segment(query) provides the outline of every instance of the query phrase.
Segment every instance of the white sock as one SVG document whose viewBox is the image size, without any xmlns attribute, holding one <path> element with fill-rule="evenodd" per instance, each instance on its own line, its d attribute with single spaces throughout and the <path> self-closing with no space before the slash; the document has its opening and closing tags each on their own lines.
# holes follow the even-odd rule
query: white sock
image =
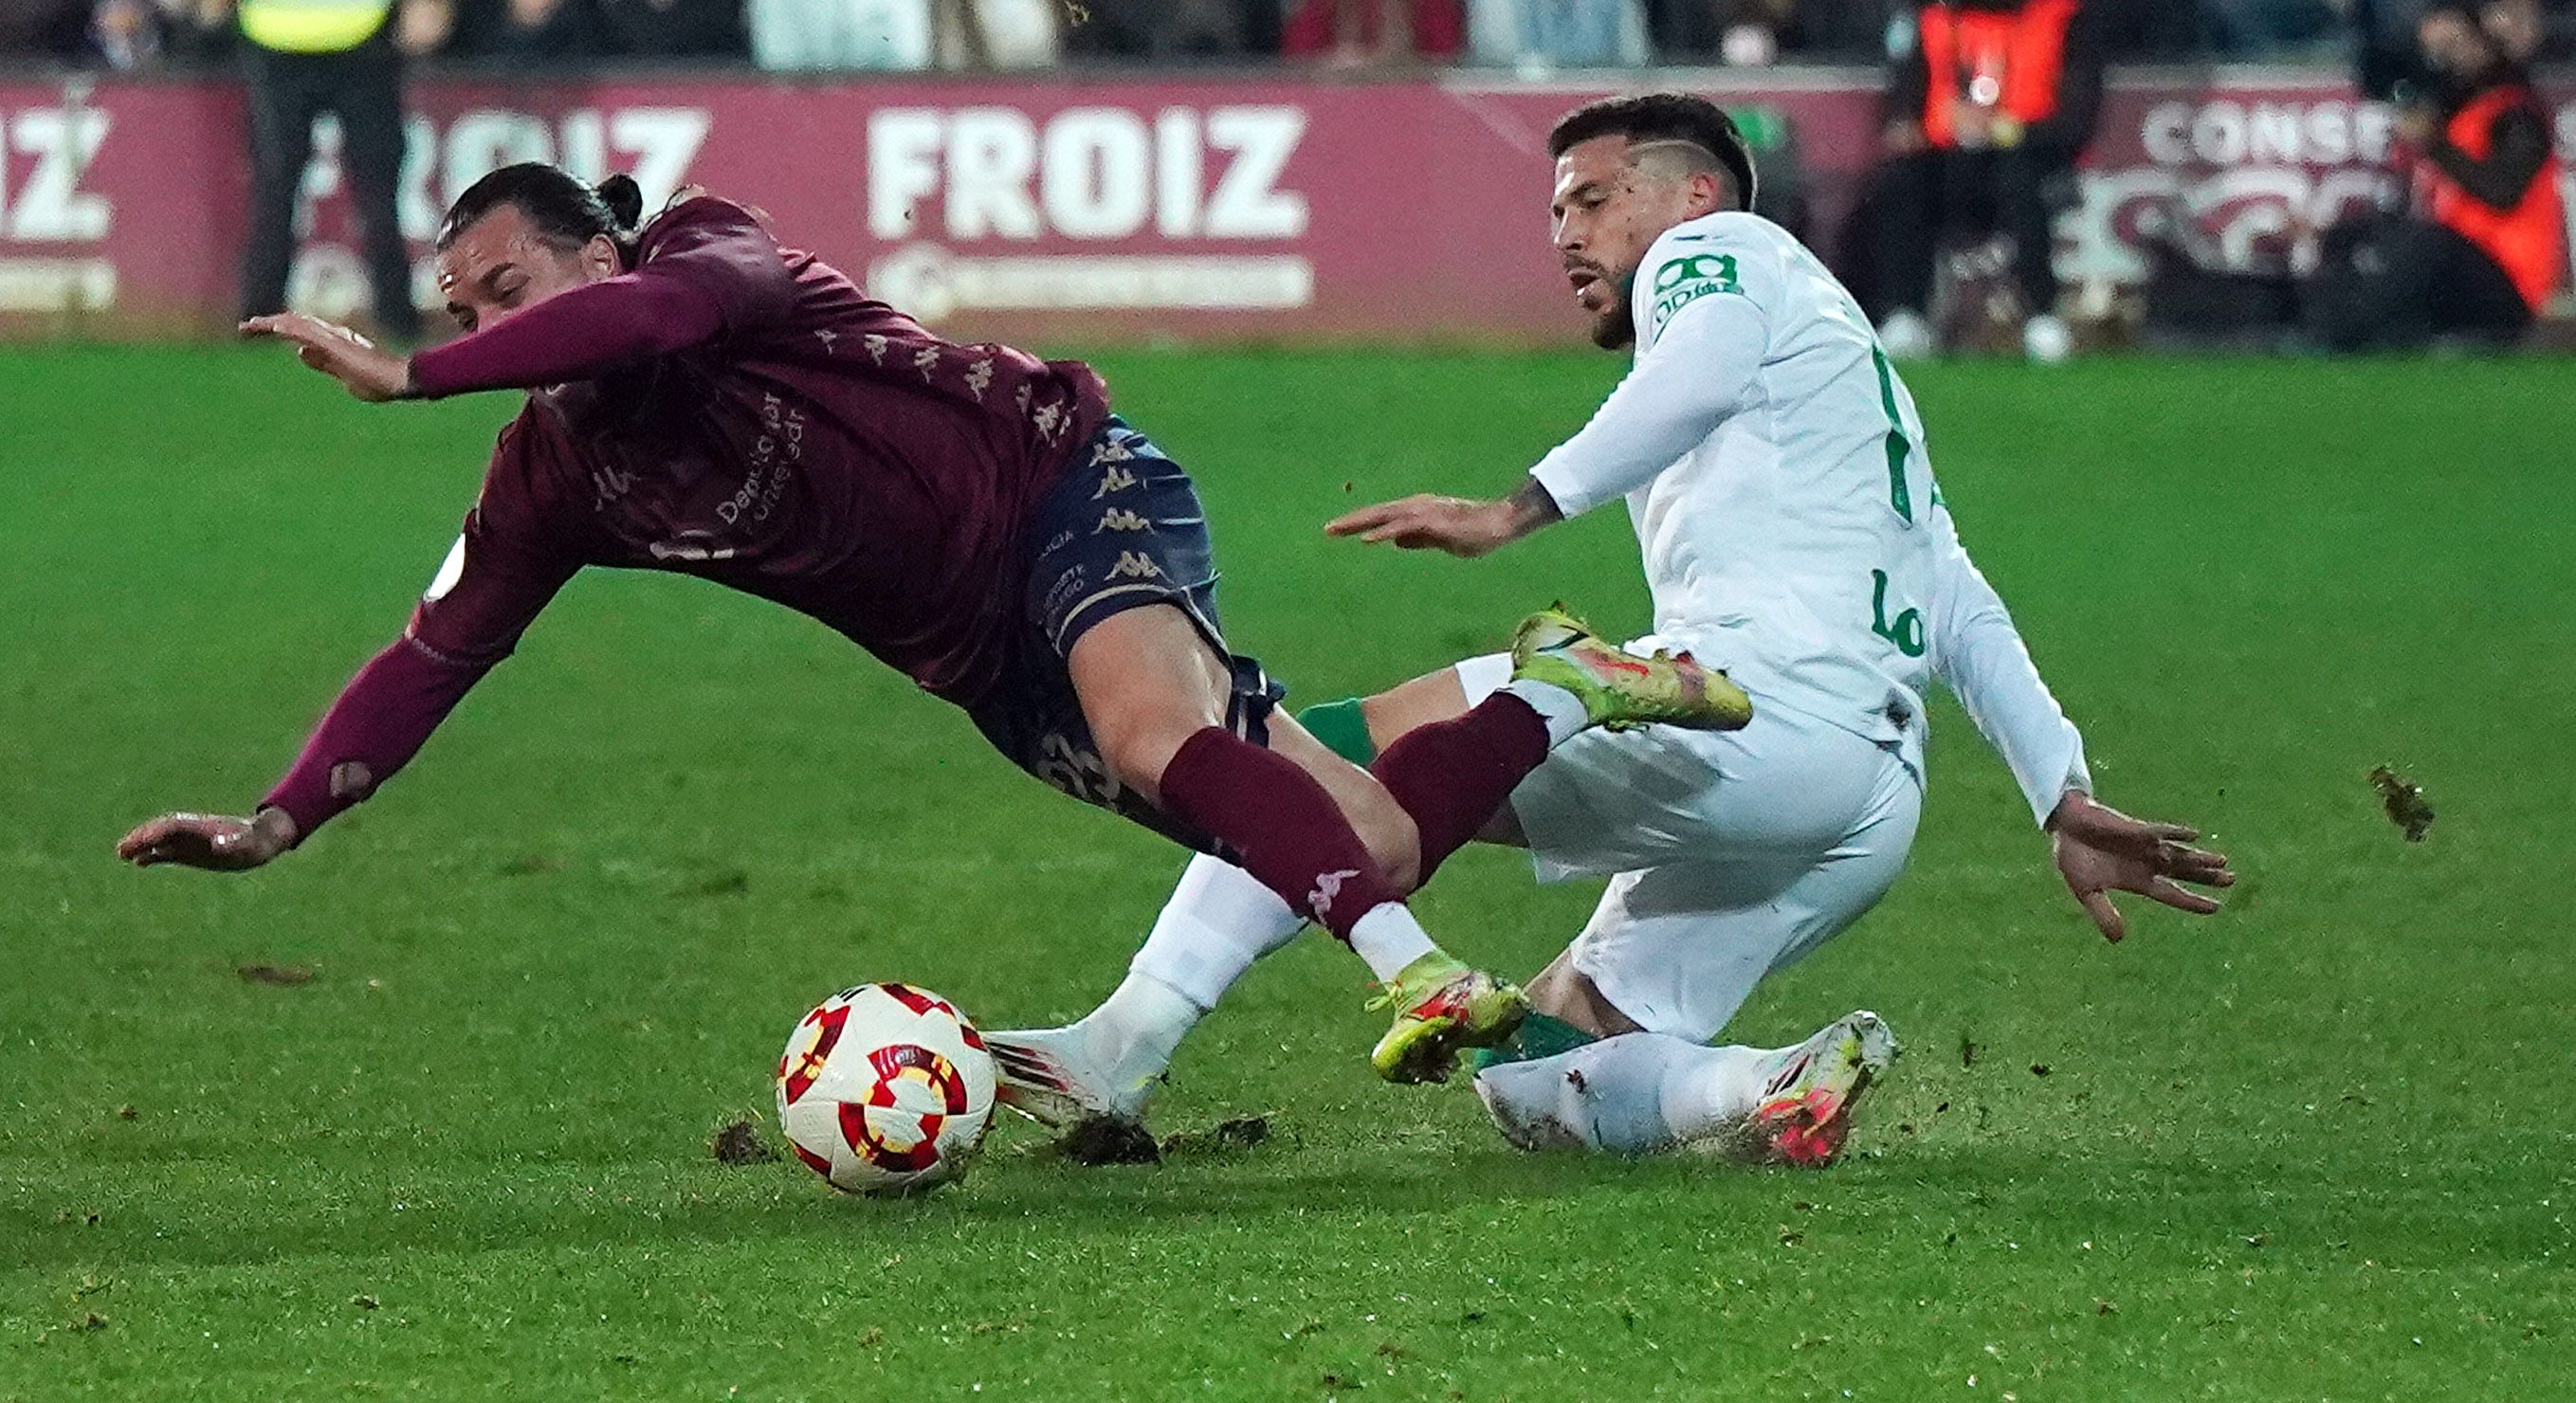
<svg viewBox="0 0 2576 1403">
<path fill-rule="evenodd" d="M 1498 690 L 1521 699 L 1539 715 L 1547 729 L 1551 749 L 1587 729 L 1592 723 L 1581 700 L 1570 691 L 1550 683 L 1529 679 L 1520 679 L 1509 682 Z"/>
<path fill-rule="evenodd" d="M 1596 1041 L 1550 1058 L 1498 1064 L 1479 1073 L 1475 1085 L 1494 1121 L 1508 1140 L 1524 1149 L 1577 1146 L 1630 1155 L 1658 1152 L 1707 1136 L 1750 1113 L 1760 1093 L 1768 1052 L 1744 1047 L 1713 1048 L 1662 1034 L 1632 1033 Z"/>
<path fill-rule="evenodd" d="M 1365 913 L 1350 931 L 1350 943 L 1381 983 L 1392 981 L 1405 967 L 1437 948 L 1407 907 L 1398 902 L 1385 902 Z"/>
<path fill-rule="evenodd" d="M 1131 972 L 1107 1000 L 1072 1027 L 1095 1063 L 1106 1069 L 1112 1088 L 1137 1087 L 1163 1074 L 1182 1039 L 1207 1010 L 1187 995 L 1147 973 Z"/>
<path fill-rule="evenodd" d="M 1131 971 L 1154 978 L 1193 1001 L 1202 1010 L 1213 1008 L 1228 990 L 1259 958 L 1291 943 L 1306 922 L 1268 888 L 1241 869 L 1208 855 L 1194 857 L 1157 919 L 1148 940 L 1131 962 Z"/>
</svg>

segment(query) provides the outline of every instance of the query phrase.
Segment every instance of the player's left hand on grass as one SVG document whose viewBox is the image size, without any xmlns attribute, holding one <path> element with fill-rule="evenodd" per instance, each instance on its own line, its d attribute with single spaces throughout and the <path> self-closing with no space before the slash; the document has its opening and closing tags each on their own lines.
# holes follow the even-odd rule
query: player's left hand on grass
<svg viewBox="0 0 2576 1403">
<path fill-rule="evenodd" d="M 118 857 L 140 867 L 171 863 L 217 871 L 247 871 L 264 865 L 292 846 L 296 836 L 295 822 L 282 810 L 270 807 L 249 818 L 184 812 L 162 815 L 137 826 L 118 843 Z"/>
<path fill-rule="evenodd" d="M 236 328 L 243 337 L 270 336 L 296 345 L 298 358 L 306 365 L 338 379 L 354 397 L 370 402 L 384 402 L 405 396 L 411 382 L 408 358 L 389 353 L 353 330 L 296 312 L 249 318 Z"/>
<path fill-rule="evenodd" d="M 2125 934 L 2125 920 L 2109 897 L 2112 890 L 2135 893 L 2186 912 L 2204 915 L 2220 910 L 2219 901 L 2190 887 L 2227 888 L 2236 880 L 2225 855 L 2192 846 L 2199 834 L 2189 827 L 2137 820 L 2076 791 L 2064 795 L 2048 822 L 2057 867 L 2073 895 L 2108 940 L 2118 942 Z"/>
</svg>

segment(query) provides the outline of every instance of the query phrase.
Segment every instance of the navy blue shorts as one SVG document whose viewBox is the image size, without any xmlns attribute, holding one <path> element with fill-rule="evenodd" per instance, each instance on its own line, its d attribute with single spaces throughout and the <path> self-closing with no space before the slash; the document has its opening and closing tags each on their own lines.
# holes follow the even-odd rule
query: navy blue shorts
<svg viewBox="0 0 2576 1403">
<path fill-rule="evenodd" d="M 1074 645 L 1092 626 L 1127 609 L 1166 604 L 1180 608 L 1233 672 L 1227 727 L 1255 744 L 1267 744 L 1268 718 L 1286 692 L 1253 659 L 1232 653 L 1224 641 L 1216 605 L 1217 571 L 1203 510 L 1188 475 L 1141 434 L 1113 415 L 1033 511 L 1026 530 L 1032 557 L 1024 603 L 1025 635 L 1014 650 L 1014 665 L 991 700 L 971 712 L 987 739 L 1022 768 L 1075 798 L 1111 810 L 1197 849 L 1213 851 L 1212 840 L 1158 810 L 1117 782 L 1101 759 L 1065 666 Z"/>
</svg>

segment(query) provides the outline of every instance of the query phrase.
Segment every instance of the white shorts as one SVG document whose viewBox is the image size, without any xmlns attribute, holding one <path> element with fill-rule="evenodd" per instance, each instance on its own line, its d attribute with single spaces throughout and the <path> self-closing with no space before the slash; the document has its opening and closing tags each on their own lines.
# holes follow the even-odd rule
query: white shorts
<svg viewBox="0 0 2576 1403">
<path fill-rule="evenodd" d="M 1810 952 L 1861 917 L 1892 886 L 1904 867 L 1921 812 L 1921 779 L 1896 752 L 1850 731 L 1757 699 L 1755 721 L 1738 732 L 1700 732 L 1660 726 L 1632 732 L 1588 731 L 1560 746 L 1515 791 L 1510 802 L 1543 881 L 1611 874 L 1611 885 L 1572 949 L 1575 966 L 1620 1010 L 1647 1030 L 1705 1042 L 1715 1037 L 1764 975 Z M 1508 681 L 1509 658 L 1497 656 L 1461 662 L 1456 670 L 1470 706 Z"/>
</svg>

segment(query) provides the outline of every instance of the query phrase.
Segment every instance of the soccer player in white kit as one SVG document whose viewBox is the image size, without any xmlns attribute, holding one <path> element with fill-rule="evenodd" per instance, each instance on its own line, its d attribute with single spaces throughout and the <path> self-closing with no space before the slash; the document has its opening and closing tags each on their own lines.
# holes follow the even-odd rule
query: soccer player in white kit
<svg viewBox="0 0 2576 1403">
<path fill-rule="evenodd" d="M 2178 883 L 2226 887 L 2234 874 L 2186 828 L 2134 820 L 2095 801 L 2081 739 L 2040 678 L 2002 602 L 1967 557 L 1933 478 L 1915 405 L 1849 294 L 1792 235 L 1749 211 L 1755 172 L 1742 139 L 1723 111 L 1697 97 L 1669 94 L 1603 100 L 1570 114 L 1553 129 L 1555 244 L 1599 346 L 1637 348 L 1633 369 L 1582 430 L 1547 455 L 1500 501 L 1420 495 L 1350 513 L 1329 532 L 1474 558 L 1591 508 L 1625 500 L 1654 598 L 1654 633 L 1630 648 L 1683 651 L 1730 674 L 1756 704 L 1751 725 L 1728 733 L 1657 728 L 1587 734 L 1561 746 L 1517 788 L 1490 838 L 1529 847 L 1542 880 L 1609 875 L 1600 907 L 1566 952 L 1527 987 L 1535 1011 L 1516 1046 L 1480 1068 L 1476 1086 L 1503 1133 L 1520 1146 L 1579 1145 L 1630 1153 L 1688 1145 L 1750 1159 L 1822 1165 L 1841 1149 L 1851 1103 L 1896 1053 L 1892 1035 L 1872 1013 L 1852 1013 L 1791 1049 L 1708 1046 L 1762 978 L 1849 927 L 1902 872 L 1922 808 L 1926 687 L 1941 679 L 2014 773 L 2072 894 L 2112 941 L 2125 929 L 2107 893 L 2120 889 L 2202 915 L 2218 903 Z M 1294 938 L 1300 918 L 1243 873 L 1204 856 L 1193 863 L 1116 994 L 1068 1028 L 994 1035 L 1008 1102 L 1051 1125 L 1132 1124 L 1182 1035 L 1259 956 Z M 1466 709 L 1510 678 L 1508 657 L 1475 658 L 1364 701 L 1309 709 L 1307 727 L 1350 755 Z"/>
</svg>

